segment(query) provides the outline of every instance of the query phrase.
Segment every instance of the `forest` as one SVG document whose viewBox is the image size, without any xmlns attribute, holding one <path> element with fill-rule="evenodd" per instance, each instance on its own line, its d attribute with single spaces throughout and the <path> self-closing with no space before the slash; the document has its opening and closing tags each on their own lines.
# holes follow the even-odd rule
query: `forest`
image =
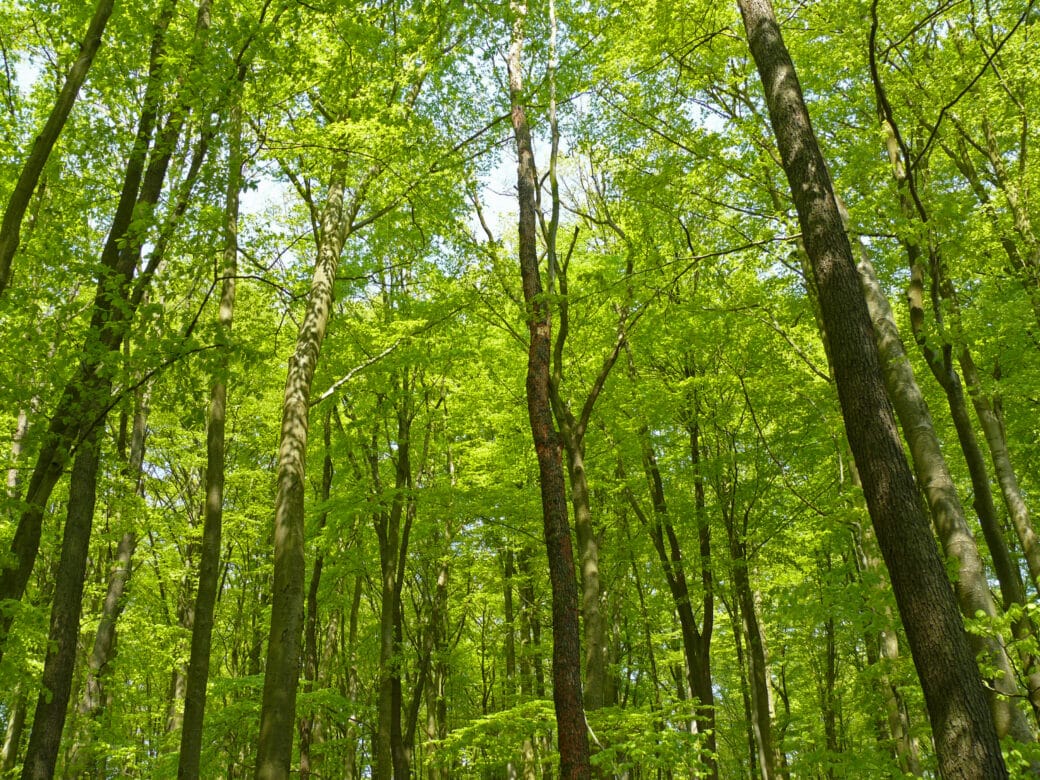
<svg viewBox="0 0 1040 780">
<path fill-rule="evenodd" d="M 26 778 L 523 778 L 998 778 L 1040 775 L 1040 545 L 1032 516 L 1040 491 L 1040 144 L 1036 0 L 735 0 L 0 0 L 0 597 L 0 776 Z"/>
</svg>

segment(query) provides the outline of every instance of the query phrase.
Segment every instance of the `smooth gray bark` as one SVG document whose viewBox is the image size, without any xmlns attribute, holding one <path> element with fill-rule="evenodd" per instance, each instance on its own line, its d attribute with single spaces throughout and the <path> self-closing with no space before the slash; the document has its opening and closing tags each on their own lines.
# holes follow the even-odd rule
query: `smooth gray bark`
<svg viewBox="0 0 1040 780">
<path fill-rule="evenodd" d="M 321 220 L 320 244 L 306 309 L 299 331 L 295 350 L 289 361 L 284 397 L 277 475 L 277 488 L 274 524 L 274 578 L 271 621 L 266 660 L 255 775 L 258 780 L 285 780 L 289 777 L 295 724 L 296 697 L 300 670 L 304 601 L 304 533 L 306 478 L 305 463 L 309 423 L 308 415 L 311 385 L 332 307 L 334 282 L 344 239 L 344 177 L 336 172 L 331 180 Z"/>
</svg>

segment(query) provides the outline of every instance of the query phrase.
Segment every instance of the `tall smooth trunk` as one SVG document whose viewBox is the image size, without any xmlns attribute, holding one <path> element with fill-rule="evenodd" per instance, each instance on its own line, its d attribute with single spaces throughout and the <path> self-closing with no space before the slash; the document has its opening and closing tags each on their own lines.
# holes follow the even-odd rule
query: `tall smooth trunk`
<svg viewBox="0 0 1040 780">
<path fill-rule="evenodd" d="M 241 151 L 242 117 L 240 105 L 236 99 L 231 107 L 228 174 L 225 199 L 222 278 L 216 328 L 218 351 L 211 383 L 211 395 L 207 426 L 204 518 L 191 644 L 185 687 L 184 710 L 179 752 L 178 779 L 187 780 L 199 777 L 214 614 L 219 583 L 224 491 L 225 432 L 230 341 L 236 288 L 239 203 L 243 164 Z"/>
<path fill-rule="evenodd" d="M 1007 772 L 981 680 L 946 573 L 917 499 L 913 477 L 907 464 L 883 384 L 870 319 L 824 160 L 817 143 L 795 72 L 769 0 L 739 0 L 750 48 L 763 84 L 769 114 L 819 292 L 820 305 L 833 356 L 835 379 L 848 437 L 859 470 L 870 513 L 922 685 L 933 730 L 941 772 L 948 778 L 1007 777 Z"/>
<path fill-rule="evenodd" d="M 336 273 L 345 234 L 343 227 L 344 178 L 337 172 L 332 178 L 321 220 L 320 244 L 306 309 L 293 354 L 290 358 L 284 395 L 277 475 L 277 488 L 274 523 L 274 577 L 271 620 L 266 660 L 255 774 L 257 780 L 285 780 L 289 777 L 295 721 L 296 701 L 300 668 L 305 576 L 304 534 L 306 478 L 305 463 L 309 423 L 309 405 L 311 385 L 331 311 Z"/>
</svg>

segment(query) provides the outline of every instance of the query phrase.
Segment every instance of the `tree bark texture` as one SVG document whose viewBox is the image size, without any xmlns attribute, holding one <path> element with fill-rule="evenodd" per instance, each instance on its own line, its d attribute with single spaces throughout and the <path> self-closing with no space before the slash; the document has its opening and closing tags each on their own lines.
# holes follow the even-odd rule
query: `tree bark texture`
<svg viewBox="0 0 1040 780">
<path fill-rule="evenodd" d="M 304 539 L 305 462 L 308 432 L 308 414 L 311 385 L 332 307 L 334 282 L 344 239 L 343 220 L 344 178 L 337 172 L 332 178 L 321 220 L 320 246 L 305 313 L 300 328 L 294 353 L 290 359 L 284 396 L 278 464 L 274 530 L 274 579 L 271 622 L 266 661 L 256 765 L 256 780 L 285 780 L 289 777 L 295 721 L 296 698 L 300 668 L 305 576 Z"/>
<path fill-rule="evenodd" d="M 519 246 L 520 267 L 530 335 L 526 389 L 530 424 L 538 462 L 546 546 L 552 592 L 554 706 L 556 713 L 561 780 L 585 780 L 591 777 L 589 741 L 583 706 L 580 644 L 574 562 L 568 516 L 561 441 L 554 425 L 550 399 L 551 328 L 549 306 L 544 299 L 538 264 L 536 224 L 536 195 L 537 181 L 530 130 L 524 109 L 521 65 L 526 4 L 513 1 L 514 25 L 508 60 L 511 116 L 518 158 Z"/>
<path fill-rule="evenodd" d="M 821 308 L 834 359 L 835 379 L 849 441 L 860 473 L 867 502 L 926 699 L 942 774 L 949 778 L 1007 777 L 1007 772 L 977 666 L 969 646 L 950 584 L 916 497 L 916 487 L 905 457 L 882 381 L 871 324 L 827 170 L 813 131 L 798 81 L 769 0 L 739 0 L 751 51 L 763 84 L 771 122 L 791 190 L 819 292 Z"/>
<path fill-rule="evenodd" d="M 53 148 L 68 118 L 101 43 L 103 33 L 113 10 L 114 0 L 98 0 L 76 59 L 68 70 L 65 81 L 45 124 L 39 135 L 37 135 L 7 204 L 0 227 L 0 297 L 10 281 L 12 262 L 19 245 L 22 220 Z"/>
<path fill-rule="evenodd" d="M 68 511 L 59 562 L 55 580 L 55 590 L 51 613 L 48 648 L 40 690 L 22 774 L 23 780 L 50 780 L 54 774 L 69 701 L 78 643 L 84 584 L 95 503 L 100 454 L 99 433 L 94 428 L 81 443 L 76 455 L 70 481 Z"/>
<path fill-rule="evenodd" d="M 954 586 L 964 617 L 974 618 L 979 611 L 991 618 L 998 617 L 998 609 L 990 590 L 985 568 L 962 508 L 925 400 L 918 386 L 904 348 L 890 307 L 868 259 L 864 255 L 858 265 L 869 311 L 874 324 L 882 370 L 889 395 L 909 446 L 916 475 L 930 510 L 934 527 L 948 559 L 955 562 L 957 575 Z M 1035 739 L 1025 716 L 1015 703 L 1021 694 L 1015 673 L 1003 642 L 999 637 L 971 635 L 969 640 L 976 654 L 985 654 L 987 662 L 998 670 L 989 693 L 990 708 L 1000 737 L 1010 734 L 1023 743 Z"/>
</svg>

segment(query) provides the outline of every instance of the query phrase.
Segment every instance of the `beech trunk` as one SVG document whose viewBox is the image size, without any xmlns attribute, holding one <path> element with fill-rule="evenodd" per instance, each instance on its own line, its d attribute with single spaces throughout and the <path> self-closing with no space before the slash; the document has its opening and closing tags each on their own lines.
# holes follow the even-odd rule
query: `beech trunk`
<svg viewBox="0 0 1040 780">
<path fill-rule="evenodd" d="M 831 346 L 836 383 L 848 437 L 861 476 L 864 492 L 924 692 L 942 773 L 948 778 L 1007 777 L 1007 771 L 979 672 L 969 645 L 954 596 L 929 528 L 918 503 L 913 476 L 906 461 L 881 376 L 871 323 L 828 173 L 812 127 L 799 83 L 769 0 L 739 0 L 750 48 L 763 84 L 772 127 L 788 179 L 819 294 L 822 315 Z"/>
<path fill-rule="evenodd" d="M 295 350 L 289 361 L 284 397 L 279 452 L 274 527 L 274 578 L 271 621 L 266 660 L 255 775 L 258 780 L 285 780 L 289 777 L 295 724 L 296 697 L 300 670 L 304 602 L 304 577 L 305 463 L 309 424 L 308 415 L 311 385 L 332 307 L 334 282 L 344 239 L 343 220 L 344 178 L 338 172 L 332 178 L 321 220 L 320 244 L 306 309 L 299 331 Z"/>
</svg>

